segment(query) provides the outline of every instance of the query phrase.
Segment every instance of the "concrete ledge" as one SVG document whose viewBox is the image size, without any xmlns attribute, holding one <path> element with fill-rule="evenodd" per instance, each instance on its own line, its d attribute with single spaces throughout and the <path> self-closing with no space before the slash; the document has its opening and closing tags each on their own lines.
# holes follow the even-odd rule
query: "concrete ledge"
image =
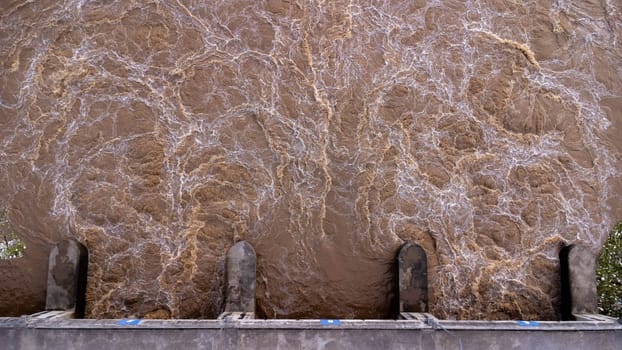
<svg viewBox="0 0 622 350">
<path fill-rule="evenodd" d="M 4 349 L 88 349 L 92 350 L 118 348 L 147 349 L 191 348 L 220 349 L 338 349 L 342 348 L 363 349 L 389 348 L 394 349 L 485 349 L 490 348 L 537 349 L 618 349 L 622 341 L 622 325 L 615 319 L 599 315 L 585 316 L 585 321 L 558 322 L 550 321 L 531 322 L 521 321 L 459 321 L 439 320 L 428 314 L 404 314 L 405 320 L 264 320 L 237 318 L 214 320 L 105 320 L 52 318 L 33 316 L 17 318 L 0 318 L 0 341 Z"/>
<path fill-rule="evenodd" d="M 224 312 L 216 319 L 220 320 L 233 321 L 237 320 L 250 319 L 254 319 L 255 317 L 254 312 Z"/>
<path fill-rule="evenodd" d="M 108 319 L 100 320 L 90 319 L 46 318 L 31 316 L 16 318 L 0 318 L 0 328 L 56 329 L 60 330 L 119 329 L 218 329 L 227 328 L 244 329 L 291 330 L 355 329 L 378 330 L 390 330 L 423 329 L 436 330 L 440 329 L 469 331 L 478 330 L 537 331 L 593 331 L 614 330 L 622 332 L 622 324 L 617 323 L 617 319 L 607 317 L 607 321 L 601 320 L 568 321 L 458 321 L 433 319 L 428 321 L 416 320 L 325 320 L 321 319 L 293 320 L 226 319 L 216 320 L 150 320 L 134 319 L 124 320 Z M 600 317 L 606 317 L 601 315 L 596 315 Z"/>
<path fill-rule="evenodd" d="M 75 314 L 73 310 L 69 310 L 65 311 L 60 310 L 58 311 L 46 311 L 31 315 L 30 317 L 32 318 L 39 319 L 58 320 L 67 319 L 73 319 L 75 318 Z"/>
</svg>

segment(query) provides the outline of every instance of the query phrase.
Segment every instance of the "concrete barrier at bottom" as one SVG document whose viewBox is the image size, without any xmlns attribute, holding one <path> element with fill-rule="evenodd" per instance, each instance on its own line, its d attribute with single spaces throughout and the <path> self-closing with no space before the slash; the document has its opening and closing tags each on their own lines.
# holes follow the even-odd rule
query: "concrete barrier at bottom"
<svg viewBox="0 0 622 350">
<path fill-rule="evenodd" d="M 402 320 L 260 320 L 254 319 L 192 320 L 107 320 L 45 319 L 33 317 L 11 318 L 0 318 L 0 343 L 3 349 L 11 350 L 34 349 L 151 349 L 191 348 L 212 349 L 432 349 L 588 349 L 619 349 L 622 342 L 622 325 L 615 319 L 601 316 L 585 317 L 586 321 L 557 322 L 511 321 L 454 321 L 438 320 L 428 314 L 402 314 Z"/>
</svg>

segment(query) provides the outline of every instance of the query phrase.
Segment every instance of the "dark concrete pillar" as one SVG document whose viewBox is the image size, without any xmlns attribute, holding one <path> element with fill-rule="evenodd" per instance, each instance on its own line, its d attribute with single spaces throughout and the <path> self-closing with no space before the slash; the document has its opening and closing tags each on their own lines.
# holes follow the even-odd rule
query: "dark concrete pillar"
<svg viewBox="0 0 622 350">
<path fill-rule="evenodd" d="M 411 242 L 407 242 L 401 248 L 398 254 L 399 293 L 399 312 L 426 312 L 428 307 L 428 290 L 427 267 L 427 257 L 425 251 L 418 245 Z"/>
<path fill-rule="evenodd" d="M 226 269 L 227 287 L 225 312 L 240 312 L 255 313 L 256 256 L 254 249 L 250 244 L 244 241 L 238 242 L 229 249 L 226 259 Z"/>
<path fill-rule="evenodd" d="M 46 310 L 74 310 L 74 317 L 81 319 L 84 315 L 86 284 L 88 257 L 87 249 L 81 244 L 73 239 L 69 239 L 58 243 L 51 251 L 49 257 L 49 261 L 47 283 Z"/>
<path fill-rule="evenodd" d="M 588 249 L 580 245 L 570 245 L 563 248 L 560 254 L 561 275 L 562 315 L 562 320 L 573 320 L 577 314 L 594 314 L 598 313 L 597 304 L 596 260 L 598 258 Z"/>
</svg>

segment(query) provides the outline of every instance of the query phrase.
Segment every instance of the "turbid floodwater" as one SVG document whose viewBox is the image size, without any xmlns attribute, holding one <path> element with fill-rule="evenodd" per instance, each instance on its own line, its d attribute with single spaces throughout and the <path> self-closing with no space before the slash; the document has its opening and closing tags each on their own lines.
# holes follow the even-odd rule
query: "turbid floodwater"
<svg viewBox="0 0 622 350">
<path fill-rule="evenodd" d="M 225 252 L 238 240 L 247 240 L 257 252 L 257 305 L 259 316 L 271 318 L 383 318 L 395 311 L 395 254 L 405 241 L 416 241 L 428 254 L 430 312 L 440 318 L 473 319 L 557 319 L 559 315 L 559 249 L 565 243 L 583 243 L 597 254 L 614 222 L 622 217 L 622 4 L 619 0 L 549 1 L 402 1 L 190 0 L 152 1 L 5 0 L 0 3 L 0 210 L 7 209 L 9 222 L 28 247 L 23 258 L 0 262 L 0 315 L 18 315 L 43 309 L 48 253 L 60 239 L 75 237 L 90 250 L 86 317 L 214 318 L 222 311 Z"/>
</svg>

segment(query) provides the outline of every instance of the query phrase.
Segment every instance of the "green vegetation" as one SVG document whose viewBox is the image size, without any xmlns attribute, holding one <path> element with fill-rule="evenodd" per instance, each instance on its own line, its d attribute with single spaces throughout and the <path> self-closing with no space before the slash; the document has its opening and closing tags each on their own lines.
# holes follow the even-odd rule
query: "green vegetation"
<svg viewBox="0 0 622 350">
<path fill-rule="evenodd" d="M 7 214 L 5 209 L 0 214 L 0 232 L 2 239 L 0 242 L 0 259 L 12 259 L 22 257 L 26 247 L 24 243 L 13 231 L 8 219 Z"/>
<path fill-rule="evenodd" d="M 622 220 L 615 225 L 607 240 L 599 256 L 597 271 L 599 313 L 615 317 L 622 317 Z"/>
</svg>

